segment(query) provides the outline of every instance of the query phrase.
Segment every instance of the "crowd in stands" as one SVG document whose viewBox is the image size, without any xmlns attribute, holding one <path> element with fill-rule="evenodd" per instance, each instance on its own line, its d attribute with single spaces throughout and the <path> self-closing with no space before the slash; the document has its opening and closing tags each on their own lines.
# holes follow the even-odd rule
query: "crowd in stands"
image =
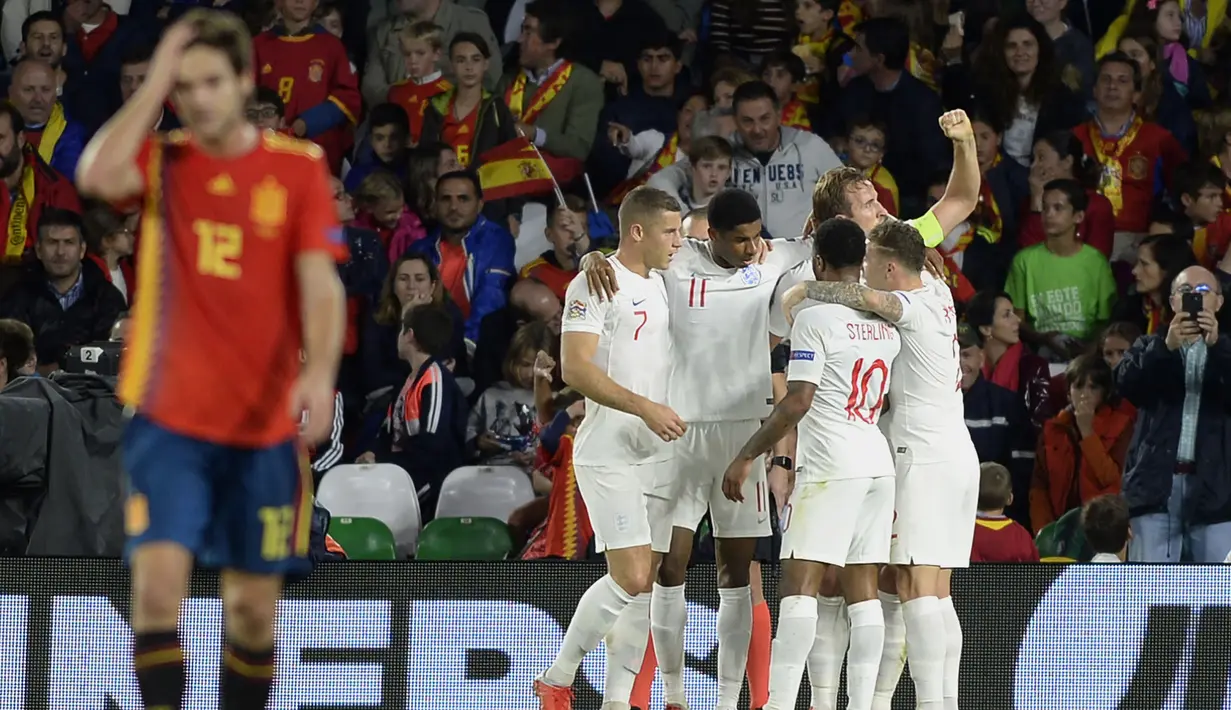
<svg viewBox="0 0 1231 710">
<path fill-rule="evenodd" d="M 1105 548 L 1119 540 L 1099 520 L 1131 518 L 1130 560 L 1222 562 L 1231 549 L 1231 320 L 1222 296 L 1231 285 L 1231 22 L 1225 3 L 1178 0 L 346 0 L 7 0 L 0 21 L 9 97 L 0 107 L 0 200 L 8 211 L 0 287 L 0 382 L 63 370 L 71 347 L 122 337 L 141 256 L 141 215 L 79 198 L 73 175 L 84 144 L 144 80 L 160 30 L 188 8 L 205 4 L 241 14 L 252 26 L 257 77 L 248 120 L 266 129 L 313 141 L 327 154 L 351 258 L 341 266 L 349 318 L 334 437 L 316 453 L 318 481 L 336 463 L 393 463 L 411 474 L 425 522 L 450 471 L 469 465 L 517 467 L 540 495 L 509 519 L 528 556 L 585 557 L 589 535 L 584 506 L 570 476 L 571 437 L 585 413 L 581 398 L 562 384 L 556 362 L 566 287 L 586 253 L 616 248 L 612 209 L 630 189 L 648 183 L 679 199 L 689 236 L 707 239 L 706 204 L 725 185 L 755 195 L 769 240 L 804 234 L 818 176 L 844 164 L 864 172 L 891 215 L 917 217 L 942 195 L 954 156 L 937 122 L 943 111 L 961 107 L 972 117 L 983 181 L 979 207 L 938 248 L 964 323 L 959 335 L 967 422 L 985 469 L 978 530 L 1011 533 L 975 547 L 978 559 L 1035 561 L 1034 536 L 1094 500 Z M 554 186 L 530 189 L 542 174 L 503 175 L 498 154 L 509 145 L 524 146 L 549 170 Z M 173 102 L 150 131 L 178 130 Z"/>
</svg>

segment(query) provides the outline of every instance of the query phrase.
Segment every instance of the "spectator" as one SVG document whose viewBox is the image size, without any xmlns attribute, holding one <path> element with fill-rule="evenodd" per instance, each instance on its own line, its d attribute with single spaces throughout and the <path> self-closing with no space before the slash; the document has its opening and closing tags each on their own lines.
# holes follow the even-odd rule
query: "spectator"
<svg viewBox="0 0 1231 710">
<path fill-rule="evenodd" d="M 470 412 L 466 435 L 467 446 L 481 463 L 512 463 L 528 470 L 534 459 L 532 434 L 537 415 L 534 387 L 534 370 L 536 354 L 540 352 L 549 353 L 559 348 L 553 346 L 554 335 L 544 323 L 534 321 L 521 326 L 514 335 L 503 362 L 503 378 L 483 391 Z"/>
<path fill-rule="evenodd" d="M 310 139 L 324 150 L 331 170 L 336 175 L 341 169 L 343 158 L 353 145 L 353 132 L 362 108 L 357 76 L 351 70 L 348 55 L 340 40 L 314 23 L 312 15 L 316 2 L 288 2 L 279 4 L 280 22 L 273 27 L 253 39 L 254 66 L 260 67 L 257 84 L 277 91 L 283 103 L 290 132 L 296 137 Z"/>
<path fill-rule="evenodd" d="M 922 213 L 923 200 L 932 172 L 948 169 L 952 162 L 952 152 L 938 122 L 943 109 L 939 97 L 925 84 L 905 70 L 910 47 L 910 36 L 906 25 L 896 19 L 874 18 L 856 26 L 856 44 L 851 53 L 852 67 L 857 76 L 844 89 L 838 100 L 837 110 L 830 112 L 833 121 L 828 134 L 838 134 L 856 117 L 865 116 L 884 125 L 888 131 L 884 164 L 897 180 L 903 199 L 899 207 L 902 217 L 912 217 Z"/>
<path fill-rule="evenodd" d="M 9 98 L 22 117 L 25 127 L 24 133 L 26 141 L 55 170 L 72 179 L 86 139 L 86 129 L 66 114 L 63 104 L 56 98 L 56 73 L 49 64 L 35 60 L 25 60 L 15 67 L 9 89 Z"/>
<path fill-rule="evenodd" d="M 1005 515 L 1005 509 L 1012 504 L 1014 497 L 1009 472 L 1002 464 L 985 462 L 980 465 L 980 481 L 971 562 L 1022 563 L 1039 562 L 1039 553 L 1033 541 L 1032 535 L 1021 525 Z"/>
<path fill-rule="evenodd" d="M 716 136 L 707 136 L 690 142 L 687 163 L 682 163 L 680 167 L 687 169 L 686 179 L 676 198 L 685 209 L 694 210 L 707 207 L 710 201 L 725 185 L 731 173 L 733 158 L 733 151 L 729 140 Z"/>
<path fill-rule="evenodd" d="M 135 44 L 125 48 L 120 60 L 119 80 L 121 101 L 126 103 L 144 82 L 149 72 L 150 63 L 153 56 L 154 46 L 147 44 Z M 159 118 L 152 127 L 155 132 L 165 132 L 182 127 L 170 104 L 164 104 Z M 282 108 L 280 98 L 278 102 L 279 111 L 278 118 L 282 118 Z M 252 119 L 250 112 L 249 120 L 259 126 L 259 121 Z M 260 92 L 258 88 L 257 94 L 259 99 Z M 282 130 L 280 126 L 274 130 Z"/>
<path fill-rule="evenodd" d="M 465 363 L 465 347 L 461 339 L 464 320 L 442 285 L 435 265 L 427 256 L 420 254 L 406 254 L 395 260 L 387 275 L 372 317 L 363 331 L 363 343 L 360 349 L 364 364 L 365 396 L 404 381 L 409 373 L 395 346 L 400 333 L 400 318 L 409 306 L 427 302 L 449 313 L 454 320 L 453 336 L 442 355 L 442 362 L 452 370 L 458 362 Z"/>
<path fill-rule="evenodd" d="M 1110 324 L 1104 331 L 1100 338 L 1095 352 L 1101 356 L 1110 368 L 1114 371 L 1126 352 L 1142 334 L 1140 328 L 1131 323 L 1119 321 Z"/>
<path fill-rule="evenodd" d="M 1044 186 L 1055 180 L 1076 180 L 1087 192 L 1087 207 L 1078 232 L 1081 240 L 1111 258 L 1115 229 L 1115 215 L 1111 203 L 1097 191 L 1103 168 L 1096 160 L 1085 154 L 1082 143 L 1072 131 L 1062 130 L 1039 135 L 1034 146 L 1033 160 L 1028 174 L 1029 198 L 1029 210 L 1022 219 L 1018 241 L 1020 249 L 1042 243 L 1046 238 L 1041 219 Z"/>
<path fill-rule="evenodd" d="M 1197 126 L 1190 106 L 1181 90 L 1187 92 L 1188 85 L 1179 85 L 1170 77 L 1170 60 L 1164 56 L 1164 50 L 1154 29 L 1149 27 L 1129 28 L 1119 41 L 1118 50 L 1133 59 L 1139 67 L 1142 79 L 1141 97 L 1137 103 L 1138 110 L 1146 120 L 1153 121 L 1171 133 L 1182 147 L 1191 154 L 1197 150 Z M 1209 105 L 1210 99 L 1203 71 L 1194 87 L 1199 87 L 1204 96 L 1199 102 Z"/>
<path fill-rule="evenodd" d="M 787 4 L 776 0 L 750 0 L 746 2 L 735 0 L 714 0 L 710 6 L 709 29 L 710 48 L 724 64 L 756 66 L 764 55 L 784 45 L 789 39 L 790 19 Z"/>
<path fill-rule="evenodd" d="M 1044 423 L 1054 412 L 1049 393 L 1049 369 L 1047 363 L 1028 349 L 1020 338 L 1020 318 L 1011 297 L 1005 292 L 984 291 L 975 295 L 967 304 L 966 321 L 980 337 L 984 356 L 982 375 L 990 382 L 1016 393 L 1020 398 L 1036 431 L 1041 429 Z"/>
<path fill-rule="evenodd" d="M 1009 517 L 1025 524 L 1029 523 L 1029 488 L 1035 435 L 1021 398 L 1015 392 L 991 382 L 982 375 L 985 357 L 981 346 L 979 333 L 967 323 L 958 328 L 959 363 L 966 424 L 980 461 L 998 463 L 1010 470 L 1013 498 L 1013 502 L 1005 504 Z"/>
<path fill-rule="evenodd" d="M 1122 563 L 1127 559 L 1129 545 L 1133 538 L 1130 520 L 1130 510 L 1125 498 L 1118 494 L 1106 494 L 1088 502 L 1083 509 L 1081 521 L 1085 539 L 1095 553 L 1091 560 L 1092 563 Z"/>
<path fill-rule="evenodd" d="M 468 351 L 473 352 L 483 317 L 504 306 L 506 298 L 506 283 L 515 272 L 513 265 L 514 245 L 512 235 L 503 227 L 482 216 L 483 200 L 479 180 L 473 173 L 461 171 L 442 175 L 436 184 L 436 217 L 439 225 L 429 236 L 414 243 L 411 249 L 428 255 L 439 271 L 442 284 L 466 318 L 465 334 Z"/>
<path fill-rule="evenodd" d="M 1115 370 L 1119 391 L 1139 410 L 1125 468 L 1123 491 L 1132 516 L 1133 543 L 1128 551 L 1133 562 L 1178 562 L 1186 558 L 1198 563 L 1221 563 L 1231 549 L 1231 465 L 1225 443 L 1231 436 L 1231 337 L 1219 332 L 1216 315 L 1223 305 L 1221 287 L 1215 276 L 1201 266 L 1191 266 L 1178 274 L 1170 291 L 1171 309 L 1175 313 L 1165 334 L 1146 335 L 1135 343 Z M 1183 305 L 1185 297 L 1200 299 L 1201 310 L 1194 320 Z"/>
<path fill-rule="evenodd" d="M 1044 27 L 1053 44 L 1055 59 L 1054 65 L 1066 87 L 1077 93 L 1079 101 L 1084 101 L 1090 96 L 1095 74 L 1093 45 L 1089 36 L 1065 21 L 1063 12 L 1069 0 L 1030 0 L 1025 4 L 1029 14 Z"/>
<path fill-rule="evenodd" d="M 75 0 L 66 4 L 64 13 L 67 47 L 63 68 L 67 75 L 62 100 L 69 114 L 82 124 L 87 135 L 92 135 L 121 105 L 119 76 L 122 56 L 128 48 L 140 45 L 152 45 L 158 37 L 159 29 L 149 18 L 136 15 L 121 17 L 104 0 Z"/>
<path fill-rule="evenodd" d="M 45 62 L 54 70 L 55 76 L 56 96 L 61 97 L 67 76 L 63 69 L 62 65 L 67 49 L 64 24 L 62 19 L 51 11 L 39 11 L 31 14 L 21 22 L 21 37 L 20 58 Z"/>
<path fill-rule="evenodd" d="M 812 123 L 809 117 L 808 108 L 797 96 L 797 87 L 803 84 L 806 77 L 806 68 L 802 59 L 786 49 L 780 49 L 766 55 L 761 64 L 761 80 L 773 89 L 776 102 L 781 108 L 781 125 L 806 131 L 812 131 Z"/>
<path fill-rule="evenodd" d="M 1080 355 L 1069 364 L 1065 376 L 1070 405 L 1045 424 L 1036 454 L 1033 480 L 1030 486 L 1030 522 L 1036 532 L 1071 510 L 1100 495 L 1119 492 L 1124 464 L 1134 423 L 1134 410 L 1114 396 L 1111 369 L 1098 353 Z"/>
<path fill-rule="evenodd" d="M 451 147 L 443 143 L 422 143 L 410 152 L 407 171 L 407 182 L 409 190 L 406 201 L 429 229 L 435 224 L 436 217 L 435 194 L 438 177 L 445 174 L 462 170 L 455 152 Z"/>
<path fill-rule="evenodd" d="M 879 201 L 888 214 L 896 217 L 899 213 L 900 195 L 898 186 L 890 171 L 883 166 L 883 161 L 888 138 L 885 126 L 866 117 L 855 117 L 847 126 L 845 151 L 847 155 L 847 164 L 862 171 L 872 183 L 876 190 Z"/>
<path fill-rule="evenodd" d="M 459 166 L 466 167 L 478 163 L 478 158 L 489 150 L 516 138 L 515 121 L 501 97 L 483 89 L 483 80 L 492 61 L 487 45 L 479 35 L 463 31 L 454 37 L 449 48 L 450 65 L 458 85 L 431 100 L 426 110 L 420 144 L 442 143 L 454 148 Z"/>
<path fill-rule="evenodd" d="M 381 170 L 369 174 L 359 185 L 355 192 L 355 205 L 357 209 L 357 225 L 377 232 L 386 248 L 389 260 L 395 260 L 409 249 L 412 244 L 426 236 L 426 231 L 417 215 L 406 206 L 400 181 L 392 173 Z"/>
<path fill-rule="evenodd" d="M 356 56 L 362 57 L 364 53 L 355 49 L 359 42 L 351 42 L 351 36 L 345 33 L 346 19 L 343 14 L 345 10 L 352 10 L 350 6 L 342 3 L 338 0 L 321 0 L 314 13 L 314 19 L 319 26 L 342 41 L 347 49 L 347 53 L 352 73 L 359 74 L 355 60 Z M 368 9 L 365 5 L 361 11 L 366 14 Z M 356 36 L 362 36 L 362 32 L 357 32 Z"/>
<path fill-rule="evenodd" d="M 86 252 L 81 219 L 76 213 L 52 208 L 44 210 L 40 218 L 35 248 L 38 264 L 32 264 L 21 283 L 0 304 L 0 315 L 27 323 L 34 332 L 39 366 L 51 369 L 58 369 L 69 347 L 107 339 L 118 315 L 125 310 L 124 298 L 94 263 L 85 259 Z"/>
<path fill-rule="evenodd" d="M 253 125 L 260 129 L 286 134 L 288 133 L 285 122 L 285 107 L 281 99 L 275 90 L 265 87 L 256 87 L 246 110 L 247 120 Z"/>
<path fill-rule="evenodd" d="M 86 210 L 82 218 L 88 257 L 100 270 L 106 278 L 122 295 L 126 304 L 131 303 L 136 282 L 131 259 L 136 237 L 123 217 L 107 204 L 92 204 Z"/>
<path fill-rule="evenodd" d="M 1182 209 L 1185 217 L 1194 226 L 1193 253 L 1199 263 L 1212 271 L 1227 252 L 1231 236 L 1231 212 L 1223 211 L 1223 197 L 1227 182 L 1220 169 L 1205 161 L 1189 163 L 1177 169 L 1173 182 L 1172 196 L 1174 204 Z"/>
<path fill-rule="evenodd" d="M 421 21 L 408 26 L 399 37 L 400 46 L 407 66 L 407 79 L 392 84 L 385 100 L 403 110 L 409 118 L 409 139 L 412 144 L 418 143 L 425 111 L 430 100 L 454 87 L 451 81 L 444 78 L 441 70 L 444 47 L 441 42 L 441 27 L 427 21 Z"/>
<path fill-rule="evenodd" d="M 489 56 L 500 56 L 499 47 L 486 14 L 481 9 L 457 4 L 454 0 L 396 0 L 397 13 L 380 21 L 369 34 L 368 57 L 364 67 L 363 84 L 363 96 L 369 106 L 384 102 L 391 85 L 407 78 L 407 67 L 401 50 L 399 37 L 404 30 L 415 22 L 429 21 L 441 28 L 441 45 L 450 47 L 454 37 L 462 32 L 478 34 L 487 46 Z M 495 87 L 500 77 L 501 65 L 493 61 L 489 67 L 485 84 L 488 89 Z M 447 65 L 443 68 L 447 80 L 455 80 L 451 66 Z"/>
<path fill-rule="evenodd" d="M 1171 234 L 1160 234 L 1145 237 L 1137 249 L 1137 258 L 1132 273 L 1135 280 L 1134 291 L 1119 301 L 1113 312 L 1111 320 L 1131 322 L 1144 333 L 1150 335 L 1166 329 L 1172 318 L 1169 296 L 1174 278 L 1183 270 L 1196 263 L 1189 243 L 1181 237 Z"/>
<path fill-rule="evenodd" d="M 27 365 L 35 353 L 34 336 L 30 327 L 21 321 L 10 319 L 0 319 L 0 385 L 0 389 L 19 377 L 32 374 L 26 371 Z"/>
<path fill-rule="evenodd" d="M 560 51 L 570 31 L 574 31 L 569 4 L 561 0 L 535 0 L 527 5 L 520 39 L 517 68 L 505 74 L 499 85 L 499 90 L 517 123 L 517 131 L 541 149 L 559 183 L 566 184 L 581 174 L 582 164 L 594 143 L 599 117 L 604 102 L 601 79 L 589 69 L 562 56 Z"/>
<path fill-rule="evenodd" d="M 343 227 L 349 258 L 337 268 L 345 290 L 347 313 L 342 360 L 339 371 L 337 386 L 346 408 L 345 418 L 358 420 L 362 403 L 367 392 L 364 388 L 363 354 L 360 349 L 362 335 L 374 309 L 380 301 L 382 287 L 389 269 L 387 253 L 377 232 L 353 225 L 355 215 L 351 199 L 338 178 L 330 177 L 338 218 Z"/>
<path fill-rule="evenodd" d="M 77 194 L 69 180 L 46 164 L 34 149 L 26 146 L 22 117 L 10 102 L 0 102 L 0 177 L 8 188 L 0 191 L 0 210 L 10 215 L 5 243 L 5 262 L 11 264 L 20 260 L 23 253 L 35 244 L 38 224 L 44 212 L 50 209 L 61 209 L 79 212 L 81 208 Z M 15 217 L 23 212 L 27 215 L 24 221 Z"/>
<path fill-rule="evenodd" d="M 587 222 L 588 206 L 584 200 L 573 195 L 566 195 L 564 205 L 558 205 L 548 213 L 546 236 L 552 248 L 521 268 L 520 277 L 533 279 L 548 286 L 556 297 L 562 301 L 569 284 L 578 272 L 578 262 L 583 255 L 596 250 L 606 253 L 612 252 L 616 246 L 603 240 L 591 240 Z"/>
<path fill-rule="evenodd" d="M 735 92 L 741 85 L 757 80 L 753 75 L 741 69 L 734 67 L 725 67 L 714 72 L 710 78 L 710 101 L 714 107 L 728 110 L 733 109 Z"/>
<path fill-rule="evenodd" d="M 383 103 L 372 108 L 368 120 L 369 129 L 368 142 L 370 148 L 368 153 L 354 164 L 346 176 L 345 183 L 348 191 L 354 192 L 363 181 L 374 172 L 383 171 L 395 176 L 400 184 L 405 184 L 407 178 L 410 123 L 405 110 L 392 103 Z"/>
<path fill-rule="evenodd" d="M 588 515 L 577 485 L 572 463 L 572 447 L 577 428 L 584 419 L 585 399 L 576 391 L 567 389 L 550 399 L 556 412 L 539 435 L 540 469 L 551 484 L 546 513 L 542 521 L 530 535 L 530 540 L 520 559 L 554 558 L 576 560 L 585 559 L 587 548 L 593 536 Z"/>
<path fill-rule="evenodd" d="M 709 239 L 709 234 L 708 207 L 700 207 L 693 209 L 686 214 L 682 223 L 682 231 L 685 237 L 704 241 Z"/>
<path fill-rule="evenodd" d="M 1110 318 L 1116 290 L 1109 263 L 1098 251 L 1077 239 L 1077 228 L 1084 216 L 1086 193 L 1076 181 L 1054 181 L 1045 186 L 1043 220 L 1047 242 L 1020 251 L 1014 258 L 1005 290 L 1019 307 L 1019 315 L 1027 325 L 1024 332 L 1027 341 L 1059 360 L 1065 360 L 1077 354 Z"/>
<path fill-rule="evenodd" d="M 1143 87 L 1140 66 L 1122 52 L 1113 52 L 1099 60 L 1094 92 L 1095 110 L 1092 120 L 1074 129 L 1087 154 L 1096 160 L 1104 169 L 1099 191 L 1110 201 L 1116 216 L 1117 235 L 1112 254 L 1112 260 L 1128 260 L 1138 236 L 1147 232 L 1151 204 L 1158 184 L 1169 183 L 1174 169 L 1186 160 L 1184 149 L 1167 130 L 1135 113 L 1134 100 Z"/>
<path fill-rule="evenodd" d="M 638 75 L 640 57 L 648 42 L 657 43 L 676 36 L 668 31 L 662 19 L 644 0 L 592 0 L 576 5 L 580 23 L 580 36 L 586 39 L 577 48 L 578 59 L 597 71 L 607 86 L 606 96 L 613 98 L 629 95 Z"/>
<path fill-rule="evenodd" d="M 510 346 L 514 334 L 522 325 L 534 321 L 544 322 L 553 333 L 558 333 L 561 325 L 562 303 L 547 286 L 533 279 L 524 279 L 515 283 L 511 289 L 506 306 L 486 316 L 481 323 L 478 346 L 473 359 L 476 390 L 480 392 L 501 379 L 504 356 Z"/>
<path fill-rule="evenodd" d="M 678 165 L 677 171 L 688 172 L 685 162 L 695 142 L 718 136 L 712 132 L 719 129 L 707 108 L 707 97 L 695 92 L 679 107 L 673 132 L 665 134 L 653 129 L 634 134 L 622 124 L 611 124 L 608 128 L 608 137 L 615 148 L 621 153 L 631 159 L 626 178 L 612 190 L 607 199 L 609 205 L 618 206 L 631 190 L 654 179 L 656 175 L 668 168 Z M 730 175 L 730 161 L 728 156 L 726 172 L 721 176 L 724 185 Z M 725 137 L 718 140 L 727 142 Z"/>
<path fill-rule="evenodd" d="M 387 425 L 374 451 L 365 452 L 356 460 L 360 463 L 388 462 L 398 465 L 410 474 L 418 491 L 421 515 L 425 523 L 433 517 L 441 484 L 449 472 L 465 463 L 464 449 L 467 412 L 465 398 L 444 361 L 451 341 L 452 319 L 445 309 L 428 304 L 409 307 L 401 317 L 397 348 L 398 355 L 409 364 L 411 372 L 390 410 Z"/>
</svg>

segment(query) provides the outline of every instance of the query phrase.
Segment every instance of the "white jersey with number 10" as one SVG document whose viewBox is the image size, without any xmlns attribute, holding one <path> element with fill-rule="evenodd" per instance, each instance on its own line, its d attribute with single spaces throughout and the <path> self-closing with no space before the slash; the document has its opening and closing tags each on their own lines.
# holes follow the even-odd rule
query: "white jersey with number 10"
<svg viewBox="0 0 1231 710">
<path fill-rule="evenodd" d="M 811 406 L 798 428 L 797 458 L 799 483 L 808 483 L 838 479 L 871 478 L 894 475 L 894 465 L 888 443 L 877 425 L 891 381 L 890 373 L 901 346 L 899 335 L 894 326 L 877 317 L 835 304 L 810 305 L 800 312 L 790 333 L 791 349 L 787 382 L 809 382 L 817 387 Z"/>
</svg>

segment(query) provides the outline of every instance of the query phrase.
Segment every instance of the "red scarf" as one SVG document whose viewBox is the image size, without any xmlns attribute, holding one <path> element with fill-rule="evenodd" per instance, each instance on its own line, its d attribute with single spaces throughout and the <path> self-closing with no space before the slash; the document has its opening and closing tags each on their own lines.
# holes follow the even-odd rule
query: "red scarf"
<svg viewBox="0 0 1231 710">
<path fill-rule="evenodd" d="M 1024 345 L 1019 342 L 1008 348 L 993 368 L 990 362 L 985 361 L 983 369 L 983 376 L 993 383 L 1014 392 L 1019 391 L 1020 381 L 1020 364 L 1024 351 Z"/>
<path fill-rule="evenodd" d="M 83 57 L 87 63 L 92 62 L 101 49 L 114 34 L 118 26 L 118 15 L 113 11 L 109 9 L 107 15 L 101 24 L 92 31 L 87 33 L 83 29 L 79 29 L 76 33 Z"/>
</svg>

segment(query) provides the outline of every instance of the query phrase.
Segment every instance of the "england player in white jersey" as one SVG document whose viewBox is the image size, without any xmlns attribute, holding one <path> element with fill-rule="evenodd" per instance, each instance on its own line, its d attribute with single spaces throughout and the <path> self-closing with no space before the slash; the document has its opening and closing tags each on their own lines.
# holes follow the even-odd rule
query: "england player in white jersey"
<svg viewBox="0 0 1231 710">
<path fill-rule="evenodd" d="M 897 583 L 905 620 L 907 658 L 915 685 L 918 709 L 927 710 L 956 707 L 956 677 L 960 654 L 947 647 L 955 633 L 946 627 L 957 623 L 956 615 L 945 613 L 941 605 L 950 606 L 951 570 L 969 565 L 978 490 L 979 463 L 964 420 L 956 315 L 948 286 L 924 273 L 924 242 L 918 231 L 908 223 L 891 220 L 876 226 L 869 235 L 864 274 L 868 285 L 811 282 L 794 286 L 782 300 L 785 309 L 806 298 L 872 312 L 897 325 L 902 335 L 902 350 L 892 373 L 887 432 L 894 449 L 897 478 L 897 498 L 891 561 L 898 568 Z"/>
<path fill-rule="evenodd" d="M 724 479 L 724 493 L 736 499 L 758 451 L 774 444 L 798 424 L 796 480 L 782 515 L 782 567 L 780 615 L 772 655 L 768 710 L 794 709 L 802 675 L 818 630 L 818 596 L 827 566 L 838 567 L 848 596 L 851 625 L 848 688 L 850 710 L 870 710 L 884 636 L 884 624 L 877 594 L 877 569 L 889 560 L 894 507 L 894 466 L 889 444 L 876 424 L 890 384 L 890 371 L 901 346 L 896 328 L 878 317 L 840 305 L 814 304 L 801 310 L 791 332 L 787 393 L 729 466 Z M 857 283 L 865 253 L 863 229 L 850 220 L 832 219 L 817 229 L 813 267 L 817 280 Z"/>
<path fill-rule="evenodd" d="M 648 638 L 650 594 L 656 570 L 656 554 L 668 551 L 674 473 L 670 443 L 684 434 L 685 424 L 666 404 L 672 357 L 668 305 L 661 274 L 680 245 L 681 210 L 675 199 L 660 191 L 642 186 L 629 193 L 619 208 L 620 244 L 611 261 L 620 290 L 613 299 L 603 300 L 590 294 L 583 274 L 574 279 L 566 293 L 562 331 L 561 362 L 563 380 L 586 396 L 586 417 L 578 431 L 574 446 L 574 464 L 578 487 L 587 506 L 598 550 L 605 551 L 609 572 L 582 595 L 553 664 L 535 682 L 535 691 L 544 710 L 571 710 L 572 686 L 580 661 L 610 632 L 618 616 L 625 617 L 624 632 L 608 638 L 609 657 L 632 659 L 639 668 Z M 608 688 L 613 706 L 627 708 L 632 682 L 624 690 Z"/>
<path fill-rule="evenodd" d="M 744 678 L 753 619 L 753 599 L 750 568 L 757 539 L 770 535 L 771 507 L 764 463 L 759 454 L 752 478 L 744 483 L 744 501 L 731 501 L 722 495 L 722 476 L 727 464 L 772 408 L 768 314 L 776 282 L 783 273 L 811 256 L 811 240 L 775 240 L 771 251 L 763 254 L 761 214 L 755 198 L 743 190 L 723 189 L 708 204 L 710 240 L 686 240 L 663 275 L 667 289 L 674 357 L 668 401 L 688 425 L 675 453 L 680 489 L 674 513 L 671 551 L 664 560 L 653 592 L 652 629 L 655 650 L 664 681 L 667 710 L 687 707 L 683 682 L 686 612 L 684 582 L 695 531 L 708 509 L 715 537 L 720 601 L 717 620 L 719 697 L 716 710 L 735 710 Z M 585 259 L 583 269 L 600 272 L 607 260 L 594 256 Z"/>
</svg>

